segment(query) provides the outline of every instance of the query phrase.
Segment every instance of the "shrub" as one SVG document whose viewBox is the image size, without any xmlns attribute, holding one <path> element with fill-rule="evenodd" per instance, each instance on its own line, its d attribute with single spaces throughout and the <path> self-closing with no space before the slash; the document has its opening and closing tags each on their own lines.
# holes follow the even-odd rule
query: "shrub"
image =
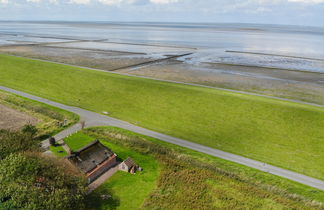
<svg viewBox="0 0 324 210">
<path fill-rule="evenodd" d="M 37 150 L 38 148 L 38 142 L 29 134 L 24 133 L 20 131 L 0 130 L 0 160 L 13 153 L 21 152 L 26 151 Z"/>
<path fill-rule="evenodd" d="M 37 130 L 36 126 L 29 124 L 25 125 L 22 129 L 22 132 L 28 134 L 33 137 L 35 136 L 38 131 L 38 128 Z"/>
<path fill-rule="evenodd" d="M 67 163 L 50 158 L 37 153 L 30 153 L 28 154 L 11 154 L 4 159 L 0 161 L 0 207 L 11 206 L 11 209 L 31 209 L 36 210 L 51 209 L 55 210 L 68 209 L 84 209 L 84 198 L 86 194 L 85 180 L 81 178 L 79 174 L 67 165 Z"/>
</svg>

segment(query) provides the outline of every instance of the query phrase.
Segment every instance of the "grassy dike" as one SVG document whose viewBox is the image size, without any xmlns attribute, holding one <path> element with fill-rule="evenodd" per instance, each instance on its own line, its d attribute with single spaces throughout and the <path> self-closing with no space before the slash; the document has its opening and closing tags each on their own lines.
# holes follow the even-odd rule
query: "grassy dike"
<svg viewBox="0 0 324 210">
<path fill-rule="evenodd" d="M 160 132 L 192 141 L 201 144 L 248 157 L 319 178 L 324 180 L 324 110 L 321 108 L 289 102 L 219 90 L 176 84 L 89 70 L 80 68 L 3 55 L 0 55 L 0 85 L 13 88 L 66 104 L 80 107 L 98 112 L 107 111 L 114 117 Z"/>
<path fill-rule="evenodd" d="M 112 149 L 120 158 L 125 159 L 130 156 L 145 170 L 134 175 L 119 171 L 88 197 L 89 208 L 102 209 L 200 209 L 318 209 L 322 207 L 317 201 L 324 201 L 324 192 L 275 176 L 217 158 L 167 143 L 142 135 L 122 129 L 111 127 L 98 127 L 84 130 L 65 139 L 66 143 L 74 149 L 79 149 L 94 139 L 98 139 L 105 145 Z M 99 197 L 107 194 L 112 195 L 110 199 L 104 200 Z"/>
</svg>

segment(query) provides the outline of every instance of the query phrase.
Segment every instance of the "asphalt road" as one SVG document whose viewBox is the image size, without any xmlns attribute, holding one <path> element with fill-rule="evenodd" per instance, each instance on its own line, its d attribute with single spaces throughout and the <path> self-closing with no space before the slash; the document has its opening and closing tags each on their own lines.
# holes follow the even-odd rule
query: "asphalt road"
<svg viewBox="0 0 324 210">
<path fill-rule="evenodd" d="M 156 132 L 140 127 L 131 124 L 127 122 L 89 111 L 79 108 L 65 105 L 19 91 L 6 87 L 0 86 L 0 90 L 2 90 L 34 100 L 40 102 L 74 113 L 80 116 L 80 119 L 85 122 L 86 127 L 101 126 L 112 126 L 121 128 L 158 139 L 167 142 L 187 148 L 227 160 L 253 168 L 282 177 L 322 190 L 324 190 L 324 181 L 310 177 L 291 171 L 257 161 L 237 155 L 212 148 L 194 143 L 181 139 L 167 135 Z M 62 132 L 55 136 L 57 140 L 65 137 L 81 129 L 79 123 Z"/>
</svg>

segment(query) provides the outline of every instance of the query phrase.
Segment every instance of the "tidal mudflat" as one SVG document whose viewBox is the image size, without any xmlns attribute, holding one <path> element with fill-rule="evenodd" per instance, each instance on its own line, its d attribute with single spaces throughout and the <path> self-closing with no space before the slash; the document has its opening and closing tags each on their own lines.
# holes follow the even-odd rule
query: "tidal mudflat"
<svg viewBox="0 0 324 210">
<path fill-rule="evenodd" d="M 131 66 L 139 64 L 146 62 L 152 61 L 152 59 L 143 55 L 144 54 L 136 53 L 120 52 L 85 49 L 69 48 L 56 47 L 50 46 L 34 46 L 31 45 L 27 46 L 14 46 L 0 47 L 0 53 L 2 53 L 20 56 L 26 57 L 46 60 L 68 64 L 100 69 L 109 71 L 127 66 Z"/>
</svg>

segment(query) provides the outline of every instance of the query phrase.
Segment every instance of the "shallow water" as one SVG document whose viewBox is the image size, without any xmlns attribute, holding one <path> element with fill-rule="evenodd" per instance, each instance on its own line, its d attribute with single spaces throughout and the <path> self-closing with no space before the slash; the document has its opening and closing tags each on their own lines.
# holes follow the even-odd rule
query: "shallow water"
<svg viewBox="0 0 324 210">
<path fill-rule="evenodd" d="M 324 73 L 324 28 L 292 26 L 259 25 L 253 24 L 190 24 L 150 23 L 94 23 L 40 22 L 0 22 L 0 45 L 24 42 L 55 42 L 63 40 L 57 38 L 61 38 L 66 41 L 75 39 L 90 40 L 98 40 L 105 39 L 105 42 L 116 42 L 136 44 L 143 44 L 169 46 L 167 47 L 131 45 L 127 44 L 109 44 L 100 42 L 81 44 L 84 47 L 94 49 L 115 50 L 137 52 L 158 55 L 180 53 L 189 51 L 195 54 L 180 59 L 186 62 L 196 65 L 207 62 L 217 62 L 235 64 L 259 66 L 322 72 Z M 235 53 L 225 52 L 229 50 L 244 52 L 254 52 L 274 55 L 261 55 L 245 53 Z M 196 49 L 182 49 L 172 48 L 172 46 L 188 48 L 198 48 Z M 285 57 L 287 56 L 296 56 L 301 58 Z"/>
</svg>

